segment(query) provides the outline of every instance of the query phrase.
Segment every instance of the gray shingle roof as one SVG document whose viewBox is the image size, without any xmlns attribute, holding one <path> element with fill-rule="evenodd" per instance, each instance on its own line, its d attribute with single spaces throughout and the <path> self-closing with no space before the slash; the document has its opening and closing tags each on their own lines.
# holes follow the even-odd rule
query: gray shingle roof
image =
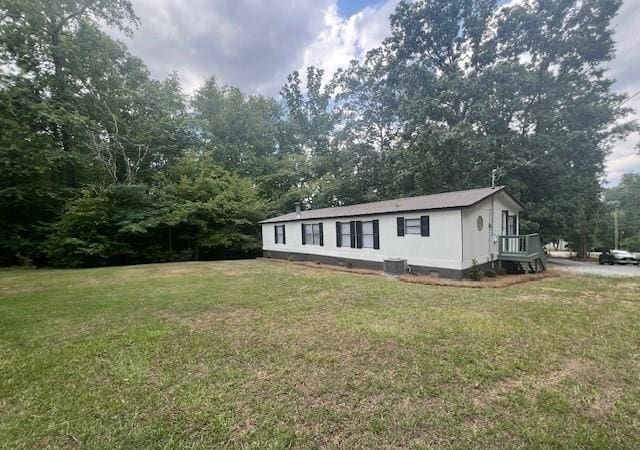
<svg viewBox="0 0 640 450">
<path fill-rule="evenodd" d="M 411 211 L 468 207 L 504 189 L 504 185 L 493 188 L 483 188 L 421 196 L 396 199 L 346 206 L 307 210 L 301 211 L 299 216 L 294 212 L 265 220 L 259 223 L 269 223 L 326 218 L 356 216 L 406 212 Z M 518 200 L 514 199 L 519 205 Z"/>
</svg>

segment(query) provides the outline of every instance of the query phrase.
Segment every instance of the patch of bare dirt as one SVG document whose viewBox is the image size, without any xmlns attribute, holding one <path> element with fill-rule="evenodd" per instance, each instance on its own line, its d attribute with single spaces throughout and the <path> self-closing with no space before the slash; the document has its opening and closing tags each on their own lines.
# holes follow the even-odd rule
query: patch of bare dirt
<svg viewBox="0 0 640 450">
<path fill-rule="evenodd" d="M 485 278 L 479 281 L 465 280 L 458 280 L 417 275 L 405 275 L 398 278 L 405 282 L 429 285 L 474 288 L 501 288 L 519 284 L 560 276 L 555 272 L 546 271 L 548 272 L 518 275 L 506 275 L 493 278 Z"/>
</svg>

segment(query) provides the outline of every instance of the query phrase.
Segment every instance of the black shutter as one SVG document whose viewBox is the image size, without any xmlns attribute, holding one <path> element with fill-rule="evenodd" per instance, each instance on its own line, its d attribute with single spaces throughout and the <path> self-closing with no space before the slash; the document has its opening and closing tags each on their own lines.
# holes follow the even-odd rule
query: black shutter
<svg viewBox="0 0 640 450">
<path fill-rule="evenodd" d="M 341 224 L 340 222 L 336 222 L 336 245 L 337 247 L 341 247 L 342 236 L 341 231 Z"/>
<path fill-rule="evenodd" d="M 355 249 L 356 245 L 356 222 L 354 221 L 350 221 L 350 247 Z"/>
<path fill-rule="evenodd" d="M 285 233 L 286 227 L 285 225 L 282 225 L 282 244 L 286 244 L 286 237 Z"/>
<path fill-rule="evenodd" d="M 373 220 L 373 231 L 374 249 L 378 249 L 380 248 L 379 235 L 379 220 Z"/>
<path fill-rule="evenodd" d="M 420 218 L 421 236 L 428 236 L 430 235 L 429 216 L 421 216 Z"/>
<path fill-rule="evenodd" d="M 514 235 L 518 235 L 518 215 L 514 215 Z"/>
<path fill-rule="evenodd" d="M 301 224 L 302 236 L 302 245 L 306 245 L 305 230 L 305 225 L 303 224 Z"/>
<path fill-rule="evenodd" d="M 278 244 L 278 226 L 276 225 L 274 225 L 274 243 Z"/>
<path fill-rule="evenodd" d="M 404 217 L 397 217 L 397 236 L 399 236 L 401 237 L 405 235 L 404 222 Z"/>
<path fill-rule="evenodd" d="M 362 221 L 356 221 L 356 247 L 358 248 L 362 248 L 363 246 L 362 231 Z"/>
<path fill-rule="evenodd" d="M 320 246 L 323 246 L 323 224 L 321 221 L 319 224 L 319 232 Z"/>
</svg>

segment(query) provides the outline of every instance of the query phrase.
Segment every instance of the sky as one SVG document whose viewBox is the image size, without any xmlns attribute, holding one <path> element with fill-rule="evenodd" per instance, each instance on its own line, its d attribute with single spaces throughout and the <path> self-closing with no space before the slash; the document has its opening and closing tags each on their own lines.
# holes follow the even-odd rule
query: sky
<svg viewBox="0 0 640 450">
<path fill-rule="evenodd" d="M 313 65 L 324 68 L 328 75 L 353 60 L 362 58 L 367 50 L 378 46 L 389 33 L 388 18 L 399 0 L 131 0 L 142 23 L 133 38 L 118 37 L 126 43 L 133 54 L 142 58 L 154 77 L 161 78 L 172 72 L 177 72 L 187 92 L 192 92 L 208 77 L 215 75 L 219 83 L 236 86 L 247 92 L 277 96 L 289 73 Z M 609 65 L 609 75 L 617 81 L 613 87 L 616 92 L 631 94 L 640 90 L 640 59 L 636 50 L 640 47 L 640 34 L 636 26 L 640 21 L 640 0 L 625 0 L 613 24 L 617 56 Z M 640 134 L 635 133 L 624 141 L 617 142 L 606 164 L 608 185 L 616 185 L 625 172 L 640 172 L 640 156 L 635 145 L 640 142 Z M 640 111 L 640 94 L 626 105 Z M 640 118 L 638 113 L 631 118 Z"/>
</svg>

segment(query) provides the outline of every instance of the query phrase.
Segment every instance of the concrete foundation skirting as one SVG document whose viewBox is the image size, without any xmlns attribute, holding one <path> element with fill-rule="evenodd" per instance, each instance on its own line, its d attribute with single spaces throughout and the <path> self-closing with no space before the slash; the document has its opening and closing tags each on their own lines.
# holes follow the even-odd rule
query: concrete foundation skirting
<svg viewBox="0 0 640 450">
<path fill-rule="evenodd" d="M 378 270 L 383 271 L 383 262 L 370 261 L 358 259 L 338 257 L 292 252 L 263 250 L 263 256 L 266 258 L 283 259 L 293 261 L 310 261 L 325 264 L 345 266 L 350 262 L 352 267 L 373 270 Z M 464 277 L 466 271 L 460 270 L 436 267 L 409 265 L 409 271 L 415 274 L 426 275 L 446 278 L 461 279 Z M 480 266 L 484 269 L 490 268 L 490 262 Z"/>
</svg>

